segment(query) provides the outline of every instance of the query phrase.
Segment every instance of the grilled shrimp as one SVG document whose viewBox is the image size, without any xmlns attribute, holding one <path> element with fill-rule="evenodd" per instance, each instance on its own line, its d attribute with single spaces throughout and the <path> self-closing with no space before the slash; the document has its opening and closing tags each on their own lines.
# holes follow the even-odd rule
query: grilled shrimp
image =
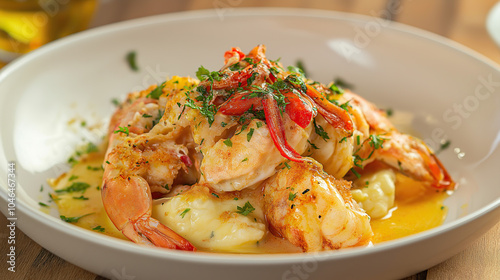
<svg viewBox="0 0 500 280">
<path fill-rule="evenodd" d="M 196 250 L 188 241 L 170 229 L 151 217 L 152 205 L 152 192 L 168 192 L 178 174 L 179 170 L 186 169 L 190 163 L 187 149 L 165 135 L 157 135 L 150 133 L 155 118 L 159 117 L 158 102 L 157 98 L 149 98 L 148 94 L 154 89 L 150 87 L 149 91 L 129 95 L 130 106 L 126 101 L 113 117 L 110 124 L 109 147 L 105 156 L 102 195 L 103 205 L 109 217 L 116 227 L 128 238 L 138 244 L 153 245 L 172 249 L 191 250 Z"/>
<path fill-rule="evenodd" d="M 211 184 L 214 189 L 222 191 L 237 191 L 259 183 L 273 175 L 277 166 L 285 160 L 275 146 L 269 132 L 267 125 L 263 122 L 259 120 L 252 120 L 245 129 L 239 126 L 235 134 L 230 138 L 218 140 L 213 146 L 205 150 L 201 168 L 202 176 L 200 182 Z M 297 125 L 286 116 L 284 116 L 285 130 L 288 137 L 288 142 L 298 153 L 303 153 L 306 149 L 308 144 L 307 141 L 312 129 L 310 125 L 304 129 Z"/>
<path fill-rule="evenodd" d="M 320 118 L 316 118 L 318 126 L 324 127 L 325 134 L 321 137 L 317 135 L 310 140 L 314 148 L 312 156 L 325 166 L 325 171 L 339 178 L 343 177 L 350 170 L 357 172 L 373 161 L 379 160 L 391 166 L 404 174 L 438 189 L 454 189 L 454 183 L 444 167 L 426 144 L 417 138 L 399 132 L 390 122 L 383 111 L 377 108 L 371 103 L 348 90 L 341 94 L 332 95 L 325 87 L 320 86 L 320 90 L 333 102 L 342 103 L 351 116 L 354 127 L 352 137 L 343 137 L 333 128 L 328 126 L 325 121 Z"/>
<path fill-rule="evenodd" d="M 264 183 L 263 189 L 264 211 L 268 221 L 270 230 L 273 234 L 283 237 L 295 245 L 301 247 L 304 252 L 309 252 L 360 246 L 368 244 L 372 235 L 369 216 L 362 210 L 352 198 L 350 191 L 351 183 L 341 179 L 337 179 L 323 172 L 322 166 L 313 160 L 299 163 L 292 162 L 289 168 L 284 168 Z"/>
</svg>

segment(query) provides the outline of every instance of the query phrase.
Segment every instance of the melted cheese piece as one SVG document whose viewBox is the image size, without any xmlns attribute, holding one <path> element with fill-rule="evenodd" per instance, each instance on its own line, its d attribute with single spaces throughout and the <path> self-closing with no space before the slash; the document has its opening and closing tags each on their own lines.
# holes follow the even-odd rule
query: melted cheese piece
<svg viewBox="0 0 500 280">
<path fill-rule="evenodd" d="M 266 232 L 266 227 L 264 223 L 264 215 L 258 206 L 258 202 L 247 196 L 239 197 L 228 194 L 219 194 L 211 193 L 209 188 L 201 186 L 196 186 L 190 190 L 173 197 L 163 203 L 153 206 L 153 215 L 161 222 L 188 240 L 199 249 L 210 251 L 233 252 L 249 252 L 254 251 L 255 245 L 262 239 Z"/>
</svg>

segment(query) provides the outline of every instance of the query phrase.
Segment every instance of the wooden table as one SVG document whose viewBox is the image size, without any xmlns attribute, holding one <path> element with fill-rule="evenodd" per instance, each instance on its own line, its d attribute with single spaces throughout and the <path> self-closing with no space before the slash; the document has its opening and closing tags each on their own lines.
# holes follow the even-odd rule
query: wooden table
<svg viewBox="0 0 500 280">
<path fill-rule="evenodd" d="M 272 0 L 267 1 L 249 0 L 177 0 L 173 1 L 155 0 L 101 0 L 101 6 L 92 25 L 97 26 L 113 22 L 150 15 L 200 9 L 251 7 L 297 7 L 341 11 L 375 16 L 384 14 L 392 20 L 433 32 L 456 41 L 482 54 L 500 64 L 500 50 L 489 37 L 484 25 L 488 11 L 495 4 L 497 0 L 412 0 L 290 0 L 286 1 Z M 494 228 L 462 252 L 442 263 L 405 279 L 500 279 L 500 222 Z M 18 256 L 16 265 L 18 269 L 16 273 L 7 273 L 5 261 L 1 263 L 0 279 L 9 279 L 104 279 L 71 264 L 54 255 L 37 244 L 18 230 L 16 238 Z M 0 225 L 0 252 L 7 253 L 7 228 Z M 385 13 L 387 5 L 398 1 L 401 6 L 398 13 L 394 14 Z M 0 215 L 1 225 L 8 224 L 5 216 Z"/>
</svg>

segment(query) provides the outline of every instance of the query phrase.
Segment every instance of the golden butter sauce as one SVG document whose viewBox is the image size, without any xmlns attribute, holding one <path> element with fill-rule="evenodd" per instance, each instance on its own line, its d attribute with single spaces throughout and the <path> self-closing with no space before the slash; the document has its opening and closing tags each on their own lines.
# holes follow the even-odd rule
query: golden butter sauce
<svg viewBox="0 0 500 280">
<path fill-rule="evenodd" d="M 74 225 L 110 236 L 128 240 L 121 232 L 117 230 L 106 214 L 102 202 L 100 190 L 102 182 L 103 171 L 102 166 L 104 153 L 91 153 L 86 155 L 68 172 L 50 182 L 54 190 L 53 198 L 59 210 L 60 215 L 67 217 L 81 217 Z M 442 224 L 447 214 L 447 209 L 443 205 L 443 201 L 449 196 L 444 192 L 438 191 L 426 187 L 421 183 L 397 173 L 396 181 L 395 205 L 386 217 L 379 219 L 373 219 L 371 223 L 374 234 L 373 243 L 378 243 L 403 237 L 433 228 Z M 300 252 L 300 249 L 292 245 L 287 241 L 274 236 L 268 232 L 265 237 L 245 252 L 258 253 L 291 253 Z M 85 183 L 90 186 L 82 192 L 73 192 L 69 193 L 61 191 L 74 183 Z"/>
</svg>

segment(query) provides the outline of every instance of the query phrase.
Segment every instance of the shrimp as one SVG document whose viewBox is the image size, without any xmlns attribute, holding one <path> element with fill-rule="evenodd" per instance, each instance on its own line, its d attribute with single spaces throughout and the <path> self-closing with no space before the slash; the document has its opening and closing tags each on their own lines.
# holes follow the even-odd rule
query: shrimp
<svg viewBox="0 0 500 280">
<path fill-rule="evenodd" d="M 334 127 L 329 127 L 323 119 L 316 118 L 318 126 L 325 127 L 323 139 L 316 134 L 310 141 L 318 149 L 313 150 L 312 156 L 325 166 L 325 171 L 339 178 L 344 177 L 349 170 L 360 171 L 367 165 L 376 160 L 382 161 L 400 172 L 435 188 L 450 190 L 454 188 L 454 183 L 447 171 L 439 160 L 425 143 L 416 138 L 398 131 L 390 122 L 383 111 L 377 108 L 371 103 L 347 89 L 341 94 L 334 95 L 323 86 L 318 86 L 319 90 L 334 102 L 342 104 L 350 114 L 354 127 L 352 136 L 346 137 L 341 134 Z"/>
<path fill-rule="evenodd" d="M 267 218 L 271 232 L 286 239 L 296 246 L 301 247 L 304 252 L 309 252 L 368 245 L 373 234 L 370 225 L 370 219 L 352 198 L 350 191 L 351 183 L 345 180 L 337 179 L 323 172 L 322 166 L 314 160 L 299 162 L 291 162 L 289 169 L 285 167 L 264 183 L 263 190 L 264 212 Z"/>
<path fill-rule="evenodd" d="M 170 229 L 151 217 L 152 207 L 152 191 L 163 193 L 168 192 L 181 169 L 186 169 L 190 162 L 187 149 L 182 145 L 176 144 L 174 140 L 165 135 L 150 134 L 154 120 L 159 114 L 158 100 L 154 98 L 148 98 L 147 91 L 143 91 L 139 95 L 133 94 L 129 96 L 130 104 L 126 101 L 113 117 L 110 124 L 109 147 L 105 156 L 104 166 L 103 185 L 101 193 L 104 207 L 110 219 L 119 230 L 128 238 L 138 244 L 153 245 L 160 247 L 194 251 L 195 247 L 182 237 Z M 154 89 L 150 87 L 149 92 Z"/>
<path fill-rule="evenodd" d="M 212 185 L 214 189 L 221 191 L 237 191 L 254 185 L 272 176 L 275 172 L 275 168 L 285 160 L 275 146 L 269 132 L 267 124 L 259 120 L 254 119 L 244 128 L 240 126 L 232 137 L 218 140 L 213 146 L 205 150 L 201 168 L 202 176 L 199 183 L 207 183 Z M 284 116 L 286 131 L 290 145 L 297 151 L 301 153 L 305 151 L 308 145 L 307 140 L 312 131 L 311 125 L 305 129 L 290 120 L 288 116 Z"/>
<path fill-rule="evenodd" d="M 294 161 L 305 161 L 307 159 L 301 156 L 307 149 L 307 142 L 312 130 L 312 120 L 318 111 L 333 127 L 339 130 L 341 135 L 349 135 L 352 128 L 350 117 L 343 109 L 325 100 L 317 90 L 303 82 L 298 73 L 285 72 L 281 66 L 268 60 L 265 55 L 265 47 L 260 45 L 252 49 L 246 57 L 237 47 L 225 53 L 225 65 L 220 71 L 202 75 L 202 80 L 197 88 L 198 96 L 190 97 L 194 104 L 189 103 L 189 107 L 197 108 L 207 114 L 211 111 L 216 114 L 212 122 L 200 121 L 199 126 L 193 133 L 194 137 L 202 138 L 202 142 L 196 141 L 201 146 L 200 150 L 203 154 L 203 160 L 200 167 L 202 176 L 200 182 L 211 184 L 218 190 L 229 191 L 240 190 L 260 182 L 273 174 L 275 167 L 287 159 Z M 231 121 L 214 121 L 229 116 Z M 207 69 L 200 69 L 199 73 L 208 73 Z M 205 136 L 199 137 L 201 130 Z M 227 129 L 221 131 L 221 126 Z"/>
</svg>

